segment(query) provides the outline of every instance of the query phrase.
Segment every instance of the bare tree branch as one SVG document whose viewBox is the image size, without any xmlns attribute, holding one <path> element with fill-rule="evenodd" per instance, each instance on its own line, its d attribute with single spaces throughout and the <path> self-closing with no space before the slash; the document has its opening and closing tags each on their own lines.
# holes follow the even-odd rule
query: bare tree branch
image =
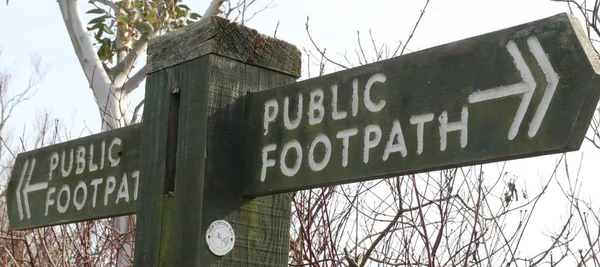
<svg viewBox="0 0 600 267">
<path fill-rule="evenodd" d="M 110 84 L 110 80 L 101 62 L 96 53 L 83 22 L 78 7 L 78 0 L 59 0 L 58 2 L 67 31 L 72 42 L 74 49 L 91 87 L 101 87 Z"/>
<path fill-rule="evenodd" d="M 141 83 L 146 79 L 147 75 L 146 70 L 146 66 L 144 66 L 139 70 L 134 74 L 134 75 L 130 77 L 120 89 L 122 93 L 126 95 L 129 94 L 134 91 L 134 89 L 138 88 Z"/>
<path fill-rule="evenodd" d="M 404 51 L 407 47 L 420 23 L 420 22 L 424 15 L 428 5 L 430 1 L 428 0 L 426 0 L 425 4 L 420 14 L 418 19 L 413 28 L 411 33 L 406 42 L 404 42 L 404 45 L 400 53 L 400 55 L 404 55 Z M 395 56 L 397 52 L 397 50 L 392 54 Z"/>
<path fill-rule="evenodd" d="M 316 44 L 311 35 L 309 29 L 309 17 L 307 16 L 305 27 L 306 31 L 311 42 L 315 48 L 319 53 L 322 58 L 333 64 L 345 69 L 348 69 L 348 67 L 344 65 L 332 60 L 325 55 L 326 53 L 326 49 L 321 50 L 317 44 Z M 322 73 L 323 68 L 322 66 L 321 71 Z M 320 65 L 323 66 L 323 64 Z"/>
<path fill-rule="evenodd" d="M 132 119 L 130 123 L 131 124 L 136 123 L 138 120 L 138 116 L 139 118 L 140 112 L 139 114 L 141 108 L 144 104 L 145 100 L 143 100 L 138 103 L 134 109 Z"/>
<path fill-rule="evenodd" d="M 133 47 L 127 54 L 124 59 L 111 69 L 110 70 L 110 76 L 113 77 L 120 74 L 130 72 L 134 66 L 137 60 L 143 53 L 146 50 L 150 36 L 147 34 L 143 34 L 133 45 Z"/>
<path fill-rule="evenodd" d="M 203 20 L 211 16 L 214 16 L 219 14 L 220 12 L 220 8 L 225 1 L 229 1 L 227 0 L 212 0 L 212 1 L 209 6 L 205 12 L 203 17 L 200 19 Z"/>
</svg>

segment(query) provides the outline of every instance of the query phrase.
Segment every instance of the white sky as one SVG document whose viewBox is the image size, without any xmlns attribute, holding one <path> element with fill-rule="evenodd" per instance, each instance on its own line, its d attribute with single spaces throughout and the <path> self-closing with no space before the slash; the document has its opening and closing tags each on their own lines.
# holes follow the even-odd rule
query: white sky
<svg viewBox="0 0 600 267">
<path fill-rule="evenodd" d="M 46 82 L 29 106 L 20 110 L 23 120 L 31 120 L 37 113 L 47 110 L 67 123 L 73 122 L 80 130 L 83 120 L 96 133 L 99 129 L 99 121 L 91 93 L 74 53 L 55 1 L 35 1 L 35 8 L 31 9 L 33 1 L 11 0 L 9 6 L 0 5 L 0 44 L 5 45 L 5 52 L 0 59 L 1 67 L 14 66 L 22 78 L 27 76 L 29 54 L 38 52 L 50 67 Z M 333 54 L 347 52 L 352 56 L 356 47 L 356 31 L 360 30 L 367 39 L 368 29 L 372 30 L 378 44 L 384 43 L 392 47 L 399 41 L 407 38 L 425 1 L 377 0 L 364 1 L 360 0 L 273 0 L 274 7 L 263 12 L 247 25 L 263 33 L 273 35 L 276 24 L 280 21 L 277 37 L 303 48 L 312 49 L 304 28 L 306 17 L 310 16 L 311 31 L 315 40 Z M 523 23 L 567 11 L 566 5 L 546 0 L 506 0 L 502 1 L 482 0 L 432 0 L 418 30 L 408 48 L 412 50 L 418 50 Z M 186 1 L 195 12 L 202 13 L 210 0 Z M 143 97 L 143 86 L 130 98 L 134 105 Z M 259 0 L 263 7 L 269 0 Z M 87 1 L 82 1 L 85 6 Z"/>
<path fill-rule="evenodd" d="M 75 130 L 73 138 L 77 137 L 85 122 L 95 133 L 100 129 L 98 113 L 90 90 L 75 55 L 60 15 L 56 1 L 11 0 L 8 7 L 0 3 L 0 43 L 6 47 L 0 61 L 0 67 L 15 67 L 21 79 L 15 85 L 23 82 L 29 72 L 29 54 L 37 52 L 50 67 L 46 80 L 35 97 L 19 109 L 12 125 L 21 129 L 23 123 L 31 123 L 37 114 L 47 110 L 54 116 L 63 120 Z M 425 1 L 408 0 L 273 0 L 274 7 L 263 12 L 247 25 L 269 35 L 273 35 L 276 23 L 280 21 L 277 37 L 303 48 L 313 50 L 304 28 L 306 16 L 310 16 L 311 31 L 315 40 L 332 54 L 346 51 L 352 56 L 356 47 L 356 31 L 360 30 L 367 39 L 368 29 L 372 30 L 378 44 L 384 43 L 394 48 L 398 41 L 407 38 Z M 431 0 L 426 14 L 408 48 L 415 51 L 543 18 L 562 12 L 568 12 L 567 5 L 547 0 Z M 527 182 L 527 188 L 539 190 L 541 177 L 547 178 L 557 156 L 547 156 L 538 158 L 508 162 L 508 170 L 522 176 L 521 181 Z M 585 155 L 581 178 L 585 186 L 581 196 L 589 196 L 596 202 L 593 195 L 598 187 L 598 172 L 593 168 L 599 152 L 586 141 L 583 151 Z M 543 230 L 551 222 L 558 219 L 556 209 L 564 210 L 564 200 L 558 208 L 551 198 L 539 206 L 541 213 L 534 218 Z M 198 13 L 202 13 L 210 0 L 188 1 L 189 6 Z M 134 105 L 144 96 L 144 86 L 136 90 L 131 99 Z M 571 165 L 577 165 L 581 152 L 569 153 Z M 303 61 L 303 71 L 307 67 Z M 269 1 L 262 0 L 261 5 Z"/>
<path fill-rule="evenodd" d="M 20 0 L 11 0 L 9 6 L 0 5 L 0 44 L 5 45 L 5 52 L 0 60 L 2 67 L 14 66 L 23 79 L 28 74 L 28 58 L 31 53 L 39 53 L 50 68 L 46 82 L 29 106 L 21 110 L 24 120 L 31 120 L 37 112 L 47 110 L 68 123 L 72 121 L 79 126 L 85 118 L 87 125 L 96 133 L 99 129 L 99 121 L 91 93 L 74 53 L 55 1 L 35 1 L 35 8 L 31 9 L 32 1 Z M 360 30 L 366 40 L 368 29 L 372 30 L 378 44 L 384 43 L 394 48 L 398 41 L 407 38 L 425 1 L 375 0 L 366 1 L 358 0 L 273 0 L 274 7 L 263 12 L 247 25 L 263 33 L 273 35 L 276 24 L 280 21 L 277 37 L 303 48 L 313 50 L 304 28 L 306 17 L 310 16 L 311 31 L 315 40 L 333 54 L 347 52 L 352 56 L 356 47 L 356 31 Z M 432 0 L 418 30 L 408 48 L 412 50 L 418 50 L 542 18 L 566 11 L 566 5 L 546 0 L 512 0 L 506 1 L 458 0 L 452 1 Z M 210 1 L 188 1 L 191 8 L 201 14 Z M 143 85 L 130 99 L 135 104 L 143 97 Z M 259 0 L 259 4 L 267 4 L 268 0 Z"/>
</svg>

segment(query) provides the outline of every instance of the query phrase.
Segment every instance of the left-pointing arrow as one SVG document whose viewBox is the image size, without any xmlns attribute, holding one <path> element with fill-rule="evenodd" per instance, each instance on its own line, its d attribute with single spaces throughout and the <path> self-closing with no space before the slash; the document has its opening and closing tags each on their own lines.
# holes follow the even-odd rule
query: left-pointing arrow
<svg viewBox="0 0 600 267">
<path fill-rule="evenodd" d="M 30 184 L 31 177 L 35 166 L 36 159 L 35 158 L 31 160 L 31 166 L 29 166 L 29 160 L 26 160 L 24 164 L 17 188 L 17 200 L 19 215 L 21 220 L 23 220 L 24 216 L 23 208 L 28 219 L 31 218 L 29 201 L 28 200 L 28 194 L 32 192 L 42 190 L 48 188 L 48 182 L 43 182 L 32 184 Z M 23 188 L 22 192 L 23 198 L 22 202 L 20 193 L 22 186 Z M 23 182 L 25 182 L 24 188 L 23 186 Z"/>
</svg>

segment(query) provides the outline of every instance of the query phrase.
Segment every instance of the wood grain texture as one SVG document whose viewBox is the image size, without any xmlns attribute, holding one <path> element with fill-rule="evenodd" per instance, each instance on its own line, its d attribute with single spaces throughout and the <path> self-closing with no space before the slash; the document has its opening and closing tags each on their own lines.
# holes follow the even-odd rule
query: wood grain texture
<svg viewBox="0 0 600 267">
<path fill-rule="evenodd" d="M 219 17 L 213 16 L 174 32 L 151 39 L 149 44 L 147 69 L 149 73 L 173 66 L 209 54 L 217 54 L 243 63 L 284 73 L 296 77 L 300 76 L 301 53 L 295 46 L 288 43 L 259 33 L 255 30 Z"/>
<path fill-rule="evenodd" d="M 21 153 L 17 157 L 7 189 L 7 205 L 9 221 L 9 229 L 25 229 L 130 214 L 136 211 L 137 191 L 141 176 L 139 171 L 141 123 L 129 126 Z"/>
<path fill-rule="evenodd" d="M 134 261 L 135 266 L 157 266 L 163 245 L 163 237 L 167 240 L 163 233 L 167 231 L 162 228 L 168 225 L 171 215 L 165 205 L 164 187 L 165 183 L 167 160 L 167 140 L 170 118 L 169 110 L 176 104 L 175 96 L 170 94 L 171 89 L 178 86 L 179 79 L 177 75 L 179 66 L 154 73 L 148 76 L 146 83 L 144 118 L 143 126 L 140 171 L 143 176 L 148 178 L 140 185 L 139 194 L 139 201 L 137 209 L 136 239 Z"/>
<path fill-rule="evenodd" d="M 399 57 L 323 76 L 249 95 L 247 101 L 247 126 L 251 133 L 246 140 L 247 185 L 244 193 L 248 196 L 258 196 L 304 189 L 442 169 L 447 168 L 579 150 L 598 102 L 600 87 L 598 76 L 600 63 L 576 19 L 565 13 L 549 18 L 420 51 Z M 542 121 L 535 117 L 552 85 L 551 72 L 543 60 L 544 56 L 557 74 L 557 84 Z M 532 90 L 530 103 L 524 105 L 520 126 L 511 140 L 510 129 L 516 120 L 519 109 L 525 98 L 525 93 L 511 93 L 502 85 L 513 90 Z M 267 153 L 267 160 L 275 160 L 274 165 L 265 167 L 266 176 L 262 177 L 263 163 L 262 151 L 270 145 L 277 147 Z M 291 122 L 298 117 L 298 95 L 302 95 L 301 120 L 296 128 Z M 494 91 L 492 99 L 472 103 L 486 91 Z M 349 130 L 355 131 L 346 145 L 340 135 Z M 289 102 L 289 121 L 287 127 L 284 116 L 286 96 Z M 533 137 L 529 132 L 535 121 L 542 123 Z M 296 145 L 302 153 L 296 170 L 296 149 L 288 144 Z M 390 137 L 396 147 L 386 154 Z M 422 135 L 418 132 L 419 118 L 424 120 Z M 401 138 L 393 131 L 395 123 L 400 126 Z M 459 129 L 466 110 L 464 133 Z M 320 140 L 329 140 L 331 144 L 329 151 Z M 271 121 L 273 103 L 279 108 Z M 264 128 L 266 106 L 269 110 L 267 115 L 268 127 Z M 399 138 L 405 142 L 404 151 L 399 148 Z M 312 100 L 320 88 L 323 94 Z M 534 48 L 537 39 L 542 49 Z M 446 132 L 442 125 L 455 129 Z M 311 125 L 308 117 L 312 115 L 315 119 Z M 331 86 L 337 86 L 336 97 Z M 380 101 L 386 102 L 379 110 Z M 419 138 L 423 145 L 419 149 Z"/>
<path fill-rule="evenodd" d="M 241 197 L 243 172 L 234 166 L 245 160 L 240 152 L 244 131 L 241 122 L 244 118 L 243 103 L 237 100 L 248 92 L 253 92 L 295 81 L 294 77 L 244 64 L 219 56 L 209 55 L 180 65 L 187 70 L 188 83 L 180 84 L 181 96 L 181 105 L 174 199 L 174 219 L 169 235 L 172 241 L 167 266 L 284 266 L 287 262 L 288 245 L 289 239 L 290 197 L 286 194 L 252 200 Z M 217 257 L 210 252 L 205 242 L 205 233 L 211 222 L 220 219 L 228 221 L 235 230 L 236 242 L 234 249 L 224 257 Z"/>
<path fill-rule="evenodd" d="M 138 206 L 136 238 L 135 266 L 286 266 L 288 258 L 291 199 L 289 193 L 256 199 L 245 198 L 241 195 L 244 174 L 239 166 L 244 160 L 244 136 L 245 102 L 240 100 L 247 94 L 294 82 L 300 71 L 300 53 L 296 48 L 286 43 L 259 34 L 253 30 L 216 17 L 164 37 L 160 37 L 150 43 L 149 58 L 150 73 L 146 93 L 145 128 L 143 153 L 149 153 L 144 157 L 142 170 L 151 175 L 151 182 L 142 186 L 140 194 L 144 194 Z M 227 220 L 234 229 L 236 237 L 235 246 L 226 256 L 218 257 L 210 252 L 205 240 L 206 231 L 211 222 L 218 219 Z M 168 93 L 175 85 L 179 90 L 178 108 L 174 109 L 169 99 L 174 99 Z M 170 167 L 174 166 L 174 181 L 169 180 Z M 178 118 L 169 117 L 169 111 L 177 110 Z M 173 191 L 166 189 L 173 186 Z M 177 138 L 173 140 L 173 132 Z"/>
</svg>

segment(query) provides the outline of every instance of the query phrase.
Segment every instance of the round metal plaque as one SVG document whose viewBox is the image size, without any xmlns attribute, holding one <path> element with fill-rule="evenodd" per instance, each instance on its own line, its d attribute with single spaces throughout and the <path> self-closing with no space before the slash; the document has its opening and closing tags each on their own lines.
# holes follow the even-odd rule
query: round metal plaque
<svg viewBox="0 0 600 267">
<path fill-rule="evenodd" d="M 230 224 L 223 220 L 218 220 L 211 223 L 206 233 L 206 241 L 209 248 L 212 253 L 218 256 L 222 256 L 226 254 L 233 249 L 235 241 L 235 236 L 234 231 Z"/>
</svg>

